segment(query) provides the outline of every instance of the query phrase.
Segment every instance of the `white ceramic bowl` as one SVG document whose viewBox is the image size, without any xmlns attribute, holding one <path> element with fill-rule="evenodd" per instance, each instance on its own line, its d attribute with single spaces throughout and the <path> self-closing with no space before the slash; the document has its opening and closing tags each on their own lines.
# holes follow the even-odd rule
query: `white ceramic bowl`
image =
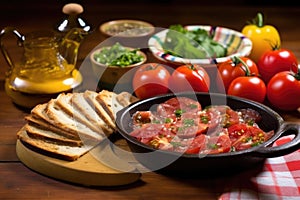
<svg viewBox="0 0 300 200">
<path fill-rule="evenodd" d="M 213 40 L 219 43 L 224 46 L 227 50 L 227 55 L 224 57 L 211 58 L 197 59 L 191 59 L 179 57 L 166 53 L 161 45 L 165 42 L 166 35 L 169 29 L 162 30 L 154 35 L 149 39 L 148 44 L 150 50 L 155 58 L 168 64 L 173 64 L 177 65 L 190 63 L 193 64 L 202 64 L 205 68 L 205 66 L 209 66 L 229 60 L 232 56 L 247 56 L 250 54 L 252 47 L 252 43 L 250 39 L 245 36 L 240 32 L 228 28 L 222 27 L 217 27 L 205 25 L 192 25 L 183 27 L 189 30 L 194 30 L 201 29 L 205 30 L 212 36 Z"/>
</svg>

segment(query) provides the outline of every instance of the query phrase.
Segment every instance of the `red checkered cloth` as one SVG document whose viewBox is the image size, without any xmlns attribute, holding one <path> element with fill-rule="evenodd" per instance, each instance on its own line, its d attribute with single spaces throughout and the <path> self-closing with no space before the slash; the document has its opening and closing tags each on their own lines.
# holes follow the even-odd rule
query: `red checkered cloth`
<svg viewBox="0 0 300 200">
<path fill-rule="evenodd" d="M 258 174 L 254 177 L 250 178 L 250 184 L 239 187 L 230 188 L 228 192 L 222 194 L 219 198 L 219 200 L 281 200 L 300 200 L 300 149 L 290 154 L 280 157 L 272 158 L 268 158 L 265 163 L 263 170 Z M 287 142 L 292 139 L 291 135 L 280 139 L 276 141 L 275 145 L 280 145 Z"/>
</svg>

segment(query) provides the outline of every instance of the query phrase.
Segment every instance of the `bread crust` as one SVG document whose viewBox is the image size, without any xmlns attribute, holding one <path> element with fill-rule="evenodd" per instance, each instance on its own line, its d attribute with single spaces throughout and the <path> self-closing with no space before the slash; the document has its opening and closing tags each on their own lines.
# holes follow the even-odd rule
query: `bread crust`
<svg viewBox="0 0 300 200">
<path fill-rule="evenodd" d="M 75 146 L 79 147 L 83 145 L 81 140 L 76 140 L 67 138 L 63 136 L 60 132 L 56 132 L 49 130 L 46 129 L 48 128 L 31 123 L 29 123 L 24 126 L 27 133 L 31 138 L 34 138 L 47 141 L 54 144 L 65 145 L 71 146 Z"/>
<path fill-rule="evenodd" d="M 56 103 L 58 107 L 59 106 L 62 111 L 63 111 L 72 118 L 77 121 L 84 124 L 92 130 L 96 132 L 100 131 L 99 130 L 99 128 L 94 124 L 89 121 L 81 112 L 81 111 L 76 108 L 71 101 L 72 98 L 74 93 L 66 93 L 68 94 L 63 93 L 57 96 L 55 104 Z"/>
<path fill-rule="evenodd" d="M 69 139 L 71 139 L 79 141 L 81 140 L 78 134 L 74 134 L 70 132 L 55 126 L 54 125 L 49 123 L 49 122 L 44 120 L 40 118 L 37 118 L 32 115 L 27 115 L 29 116 L 25 116 L 25 121 L 26 119 L 27 123 L 36 124 L 38 126 L 42 127 L 51 131 L 60 133 L 63 136 Z"/>
<path fill-rule="evenodd" d="M 33 138 L 28 135 L 26 131 L 25 132 L 24 130 L 19 132 L 17 136 L 19 140 L 23 142 L 26 146 L 36 151 L 49 156 L 64 160 L 71 161 L 77 160 L 77 159 L 85 154 L 90 150 L 94 147 L 85 145 L 79 147 L 75 146 L 64 145 L 60 144 L 56 144 L 43 140 L 37 138 Z"/>
<path fill-rule="evenodd" d="M 114 130 L 106 124 L 106 123 L 102 118 L 102 117 L 98 115 L 98 114 L 95 110 L 94 106 L 92 107 L 86 100 L 83 95 L 83 93 L 73 93 L 71 100 L 72 105 L 76 107 L 86 118 L 86 119 L 92 123 L 97 127 L 98 127 L 98 132 L 106 135 L 110 135 Z"/>
<path fill-rule="evenodd" d="M 86 100 L 95 110 L 95 111 L 103 120 L 113 131 L 116 131 L 116 126 L 113 120 L 109 114 L 106 111 L 100 103 L 96 99 L 96 95 L 97 97 L 98 93 L 94 91 L 93 91 L 88 90 L 83 93 L 83 96 Z"/>
<path fill-rule="evenodd" d="M 95 143 L 100 141 L 104 138 L 104 134 L 102 133 L 96 132 L 90 129 L 87 125 L 83 124 L 75 119 L 70 117 L 65 113 L 57 106 L 55 104 L 55 99 L 51 99 L 47 104 L 46 109 L 45 107 L 45 112 L 47 115 L 51 120 L 54 125 L 62 128 L 68 131 L 77 133 L 80 137 L 82 139 L 95 140 Z"/>
</svg>

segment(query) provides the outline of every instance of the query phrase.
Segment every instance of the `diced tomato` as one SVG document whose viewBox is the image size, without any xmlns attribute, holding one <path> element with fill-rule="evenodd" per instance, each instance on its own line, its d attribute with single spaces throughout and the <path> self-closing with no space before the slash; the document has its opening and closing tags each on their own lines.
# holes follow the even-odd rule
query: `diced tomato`
<svg viewBox="0 0 300 200">
<path fill-rule="evenodd" d="M 190 115 L 190 116 L 185 115 L 184 117 L 177 121 L 175 125 L 174 125 L 176 128 L 176 133 L 178 137 L 183 138 L 189 138 L 194 137 L 200 134 L 206 133 L 208 126 L 209 125 L 200 122 L 199 116 Z"/>
<path fill-rule="evenodd" d="M 246 108 L 244 109 L 240 109 L 237 111 L 241 113 L 241 117 L 245 123 L 251 124 L 260 122 L 262 119 L 261 115 L 256 111 L 250 108 Z"/>
<path fill-rule="evenodd" d="M 239 123 L 241 124 L 236 124 L 229 127 L 228 130 L 229 136 L 232 142 L 232 146 L 236 149 L 234 150 L 240 150 L 247 149 L 251 147 L 256 146 L 266 141 L 270 138 L 271 134 L 267 134 L 261 129 L 259 127 L 247 125 L 248 124 Z"/>
<path fill-rule="evenodd" d="M 224 153 L 229 152 L 231 149 L 231 141 L 228 135 L 226 134 L 222 134 L 219 136 L 211 137 L 209 140 L 207 145 L 208 147 L 207 153 L 211 154 Z"/>
<path fill-rule="evenodd" d="M 185 151 L 185 153 L 190 154 L 194 154 L 198 153 L 206 148 L 206 135 L 202 134 L 199 135 L 193 139 L 191 143 L 190 143 Z"/>
<path fill-rule="evenodd" d="M 157 108 L 157 112 L 159 116 L 164 117 L 170 117 L 174 116 L 179 117 L 181 117 L 177 115 L 181 115 L 183 113 L 191 112 L 191 111 L 195 113 L 200 110 L 202 109 L 201 105 L 198 101 L 185 97 L 174 97 L 160 104 Z"/>
<path fill-rule="evenodd" d="M 216 124 L 220 125 L 223 127 L 228 127 L 234 124 L 239 123 L 239 117 L 238 113 L 227 106 L 219 105 L 217 106 L 211 106 L 207 108 L 207 114 L 208 112 L 211 120 L 211 124 L 215 125 Z"/>
<path fill-rule="evenodd" d="M 166 150 L 173 150 L 173 145 L 169 142 L 171 141 L 173 137 L 169 136 L 160 135 L 156 136 L 148 143 L 152 146 L 157 149 Z"/>
<path fill-rule="evenodd" d="M 151 121 L 152 113 L 149 111 L 137 111 L 133 116 L 133 125 L 138 126 L 146 123 L 150 123 Z"/>
</svg>

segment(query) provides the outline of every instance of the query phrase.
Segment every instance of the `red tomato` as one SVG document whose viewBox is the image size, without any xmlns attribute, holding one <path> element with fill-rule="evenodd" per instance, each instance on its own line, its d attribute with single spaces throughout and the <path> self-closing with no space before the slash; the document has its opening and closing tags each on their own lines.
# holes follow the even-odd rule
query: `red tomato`
<svg viewBox="0 0 300 200">
<path fill-rule="evenodd" d="M 206 136 L 203 134 L 201 134 L 199 135 L 192 140 L 191 144 L 189 144 L 185 152 L 185 153 L 190 154 L 195 154 L 200 152 L 200 151 L 205 149 L 206 147 Z"/>
<path fill-rule="evenodd" d="M 137 69 L 137 70 L 134 75 L 132 84 L 135 93 L 138 98 L 143 99 L 151 97 L 162 94 L 165 94 L 169 92 L 168 83 L 170 77 L 170 73 L 164 65 L 157 63 L 147 63 L 142 65 Z"/>
<path fill-rule="evenodd" d="M 173 72 L 170 78 L 169 83 L 169 87 L 171 91 L 175 93 L 178 92 L 190 91 L 201 92 L 207 92 L 209 91 L 210 83 L 210 79 L 208 74 L 204 68 L 199 65 L 190 65 L 186 64 L 188 65 L 183 65 L 176 68 Z"/>
<path fill-rule="evenodd" d="M 257 127 L 244 124 L 237 124 L 230 126 L 228 129 L 228 133 L 230 138 L 232 142 L 232 146 L 234 147 L 236 151 L 250 148 L 254 146 L 256 146 L 268 140 L 274 133 L 273 131 L 267 133 L 265 132 L 261 129 Z"/>
<path fill-rule="evenodd" d="M 246 76 L 242 77 L 239 77 L 233 80 L 230 85 L 228 89 L 228 94 L 231 95 L 237 96 L 253 100 L 262 103 L 264 100 L 266 96 L 266 86 L 264 82 L 259 78 L 255 76 Z"/>
<path fill-rule="evenodd" d="M 285 72 L 280 72 L 275 75 L 269 82 L 267 86 L 267 97 L 270 103 L 275 107 L 282 110 L 295 110 L 300 107 L 300 73 L 299 71 L 297 75 L 293 73 L 288 71 L 283 71 Z"/>
<path fill-rule="evenodd" d="M 272 77 L 277 73 L 283 71 L 288 71 L 293 70 L 296 74 L 297 70 L 298 62 L 296 57 L 295 56 L 290 50 L 284 49 L 279 49 L 265 52 L 258 61 L 258 69 L 262 78 L 265 82 L 267 84 Z"/>
<path fill-rule="evenodd" d="M 185 111 L 181 114 L 191 113 L 195 114 L 202 109 L 201 104 L 197 101 L 190 98 L 184 97 L 174 97 L 160 104 L 157 108 L 157 112 L 160 117 L 167 117 L 176 118 L 176 110 L 180 110 Z"/>
<path fill-rule="evenodd" d="M 220 125 L 223 127 L 227 127 L 233 124 L 239 123 L 239 117 L 238 113 L 231 109 L 230 107 L 222 105 L 216 105 L 214 106 L 210 106 L 204 109 L 203 111 L 206 111 L 200 113 L 200 118 L 203 123 L 206 122 L 208 123 L 209 128 L 213 129 L 219 126 Z"/>
<path fill-rule="evenodd" d="M 219 84 L 222 84 L 223 81 L 223 83 L 225 90 L 226 93 L 227 91 L 229 86 L 232 81 L 236 78 L 242 76 L 250 75 L 254 75 L 258 76 L 259 72 L 256 63 L 249 58 L 247 57 L 233 57 L 232 59 L 222 63 L 218 64 L 218 70 L 219 74 L 217 75 L 221 77 L 222 82 L 218 83 L 218 87 L 223 86 Z M 249 68 L 249 72 L 247 71 Z"/>
<path fill-rule="evenodd" d="M 231 149 L 231 141 L 228 135 L 224 134 L 221 134 L 223 135 L 211 137 L 208 142 L 208 153 L 211 154 L 225 153 L 230 151 Z"/>
<path fill-rule="evenodd" d="M 146 123 L 140 128 L 134 129 L 131 133 L 130 135 L 136 138 L 143 143 L 148 144 L 153 140 L 160 136 L 161 137 L 166 137 L 170 140 L 176 135 L 170 130 L 165 128 L 164 124 Z"/>
</svg>

